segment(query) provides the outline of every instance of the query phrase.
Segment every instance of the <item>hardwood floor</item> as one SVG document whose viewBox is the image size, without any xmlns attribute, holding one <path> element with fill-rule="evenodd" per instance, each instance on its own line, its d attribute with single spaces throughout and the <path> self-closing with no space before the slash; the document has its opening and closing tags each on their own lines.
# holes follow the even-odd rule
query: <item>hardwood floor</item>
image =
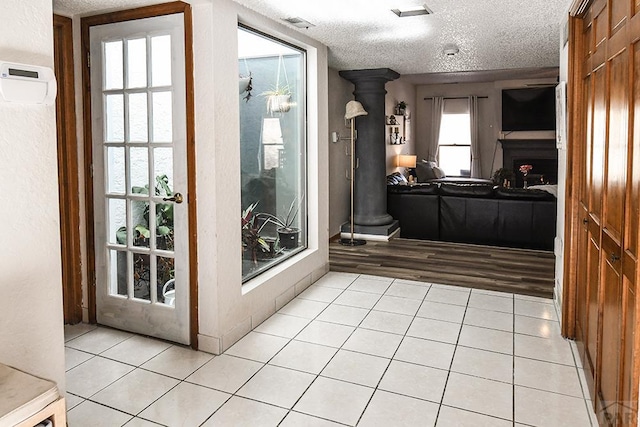
<svg viewBox="0 0 640 427">
<path fill-rule="evenodd" d="M 553 298 L 555 258 L 552 252 L 451 243 L 404 239 L 398 238 L 388 242 L 368 242 L 363 246 L 352 247 L 339 245 L 338 239 L 332 239 L 329 246 L 330 271 L 349 272 L 460 286 L 507 292 L 549 298 Z"/>
</svg>

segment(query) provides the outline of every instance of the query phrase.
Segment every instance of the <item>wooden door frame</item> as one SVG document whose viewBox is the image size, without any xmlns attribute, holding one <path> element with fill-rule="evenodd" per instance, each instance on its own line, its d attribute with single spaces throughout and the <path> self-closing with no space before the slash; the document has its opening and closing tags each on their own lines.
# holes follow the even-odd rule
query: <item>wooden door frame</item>
<svg viewBox="0 0 640 427">
<path fill-rule="evenodd" d="M 131 9 L 82 18 L 81 23 L 83 98 L 84 120 L 84 156 L 87 235 L 87 267 L 89 322 L 96 323 L 96 291 L 94 209 L 93 178 L 93 152 L 91 105 L 90 54 L 90 44 L 89 31 L 92 26 L 122 22 L 179 13 L 184 13 L 185 51 L 186 104 L 187 191 L 188 195 L 189 248 L 190 342 L 192 348 L 198 349 L 198 295 L 197 234 L 195 134 L 195 111 L 194 86 L 192 5 L 179 1 Z"/>
<path fill-rule="evenodd" d="M 72 19 L 54 14 L 53 18 L 54 50 L 54 65 L 58 89 L 56 104 L 56 116 L 60 219 L 61 239 L 61 259 L 64 323 L 76 324 L 82 321 L 82 276 L 80 230 L 80 209 L 79 190 L 75 100 Z"/>
</svg>

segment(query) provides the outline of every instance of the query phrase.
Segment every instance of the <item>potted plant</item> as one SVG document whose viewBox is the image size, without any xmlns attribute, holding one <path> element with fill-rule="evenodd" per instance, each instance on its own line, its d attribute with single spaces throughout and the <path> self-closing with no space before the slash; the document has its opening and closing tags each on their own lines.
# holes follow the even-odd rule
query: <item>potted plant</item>
<svg viewBox="0 0 640 427">
<path fill-rule="evenodd" d="M 266 97 L 267 103 L 267 110 L 269 114 L 281 112 L 282 113 L 290 111 L 291 105 L 291 91 L 288 85 L 283 86 L 276 84 L 272 89 L 264 92 L 261 95 Z"/>
<path fill-rule="evenodd" d="M 256 264 L 258 260 L 258 254 L 273 253 L 274 249 L 272 244 L 270 245 L 265 239 L 260 236 L 262 230 L 268 222 L 260 219 L 262 218 L 259 217 L 266 214 L 256 213 L 254 211 L 258 204 L 257 202 L 250 205 L 247 209 L 243 210 L 241 215 L 242 233 L 242 252 L 251 260 Z"/>
<path fill-rule="evenodd" d="M 407 105 L 405 101 L 400 101 L 397 105 L 395 110 L 396 115 L 404 116 L 406 112 Z"/>
<path fill-rule="evenodd" d="M 300 229 L 293 226 L 298 213 L 298 207 L 296 206 L 297 198 L 294 198 L 289 208 L 285 217 L 280 217 L 267 213 L 260 213 L 259 216 L 266 219 L 265 223 L 271 223 L 276 225 L 278 234 L 279 246 L 284 249 L 295 249 L 298 245 Z"/>
<path fill-rule="evenodd" d="M 495 184 L 500 186 L 507 187 L 510 182 L 515 178 L 514 172 L 510 169 L 504 168 L 500 168 L 494 172 L 492 179 Z"/>
</svg>

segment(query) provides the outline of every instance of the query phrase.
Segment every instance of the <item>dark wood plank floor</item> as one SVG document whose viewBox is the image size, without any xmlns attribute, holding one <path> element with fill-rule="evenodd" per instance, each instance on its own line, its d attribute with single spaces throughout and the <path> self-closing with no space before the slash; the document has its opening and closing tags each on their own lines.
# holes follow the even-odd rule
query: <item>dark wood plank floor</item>
<svg viewBox="0 0 640 427">
<path fill-rule="evenodd" d="M 338 239 L 332 239 L 329 246 L 331 271 L 348 272 L 381 276 L 506 292 L 549 298 L 553 298 L 555 260 L 552 252 L 439 242 L 404 239 L 399 238 L 386 242 L 368 242 L 363 246 L 352 247 L 339 245 Z"/>
</svg>

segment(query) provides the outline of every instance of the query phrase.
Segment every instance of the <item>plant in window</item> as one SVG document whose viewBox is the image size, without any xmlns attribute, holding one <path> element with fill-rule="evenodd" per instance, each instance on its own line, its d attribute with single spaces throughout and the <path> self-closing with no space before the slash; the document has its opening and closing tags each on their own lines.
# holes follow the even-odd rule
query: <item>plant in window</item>
<svg viewBox="0 0 640 427">
<path fill-rule="evenodd" d="M 280 112 L 288 112 L 291 107 L 291 93 L 290 89 L 288 85 L 283 86 L 275 85 L 271 90 L 263 92 L 261 95 L 265 96 L 267 100 L 267 110 L 269 114 Z"/>
<path fill-rule="evenodd" d="M 290 249 L 295 249 L 298 245 L 298 240 L 300 229 L 293 226 L 299 210 L 299 206 L 296 206 L 297 198 L 294 198 L 287 212 L 287 215 L 283 217 L 278 217 L 268 213 L 262 213 L 258 215 L 266 218 L 266 223 L 271 223 L 276 225 L 278 234 L 279 243 L 281 248 Z"/>
<path fill-rule="evenodd" d="M 289 111 L 291 107 L 291 90 L 289 85 L 283 57 L 281 54 L 278 60 L 278 67 L 276 77 L 276 83 L 270 90 L 266 91 L 261 94 L 267 98 L 267 110 L 269 114 L 281 112 L 283 113 Z M 282 72 L 284 75 L 285 84 L 281 85 L 280 78 Z"/>
<path fill-rule="evenodd" d="M 158 249 L 173 249 L 174 223 L 174 215 L 173 204 L 170 203 L 166 204 L 156 204 L 156 244 Z M 145 221 L 138 224 L 134 227 L 134 242 L 139 243 L 151 237 L 149 226 L 149 204 L 146 204 L 142 216 Z M 156 177 L 155 196 L 162 196 L 171 197 L 173 193 L 168 184 L 169 180 L 166 174 L 164 174 Z M 127 229 L 123 226 L 118 229 L 116 233 L 117 242 L 120 244 L 126 244 Z M 136 186 L 132 187 L 132 193 L 149 195 L 149 185 L 143 187 Z"/>
<path fill-rule="evenodd" d="M 260 234 L 265 226 L 269 222 L 261 220 L 260 216 L 265 215 L 261 213 L 255 213 L 254 211 L 259 202 L 255 202 L 242 212 L 241 216 L 242 232 L 242 251 L 247 253 L 255 265 L 257 262 L 259 253 L 268 253 L 272 252 L 272 248 L 266 240 L 260 236 Z"/>
</svg>

